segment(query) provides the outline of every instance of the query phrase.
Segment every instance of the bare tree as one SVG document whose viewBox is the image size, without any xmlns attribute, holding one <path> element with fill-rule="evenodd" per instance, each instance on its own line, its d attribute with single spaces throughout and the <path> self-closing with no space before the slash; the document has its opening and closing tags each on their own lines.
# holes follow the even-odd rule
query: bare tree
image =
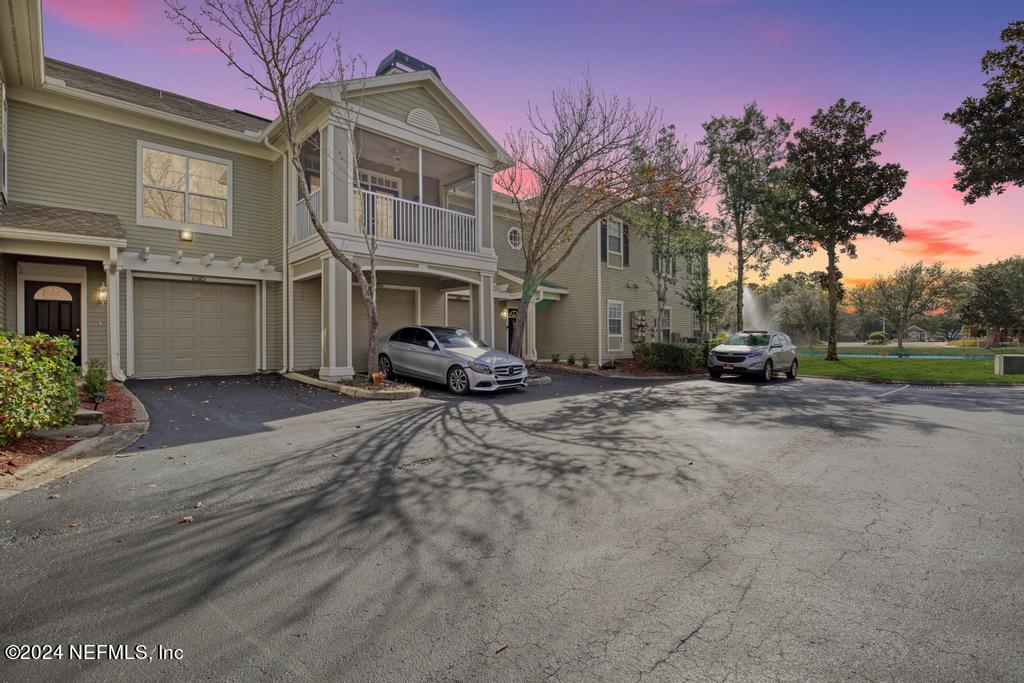
<svg viewBox="0 0 1024 683">
<path fill-rule="evenodd" d="M 330 237 L 315 206 L 315 202 L 301 162 L 303 144 L 309 144 L 301 123 L 306 94 L 315 86 L 325 88 L 342 104 L 333 108 L 332 117 L 339 119 L 354 133 L 355 120 L 352 108 L 347 105 L 350 95 L 350 83 L 359 88 L 358 59 L 344 59 L 338 34 L 322 32 L 322 25 L 342 0 L 202 0 L 197 9 L 192 9 L 180 0 L 164 0 L 168 19 L 185 31 L 187 40 L 205 42 L 218 51 L 249 83 L 261 98 L 273 102 L 278 112 L 281 139 L 286 147 L 285 153 L 298 177 L 298 192 L 310 223 L 334 259 L 350 272 L 359 286 L 367 311 L 369 325 L 368 362 L 370 375 L 378 371 L 379 320 L 377 302 L 376 231 L 363 230 L 368 252 L 368 267 L 364 268 L 353 256 L 344 252 Z M 346 178 L 352 172 L 347 161 L 342 163 L 336 156 L 329 160 L 336 175 Z M 354 163 L 358 164 L 359 153 L 357 148 Z"/>
<path fill-rule="evenodd" d="M 579 85 L 556 89 L 552 95 L 550 112 L 542 112 L 538 106 L 529 106 L 528 128 L 507 134 L 505 144 L 512 166 L 495 177 L 498 188 L 510 196 L 522 234 L 524 269 L 521 304 L 528 307 L 541 282 L 555 272 L 594 225 L 632 203 L 670 185 L 692 194 L 696 186 L 694 169 L 686 167 L 676 169 L 667 177 L 660 165 L 653 163 L 646 173 L 638 173 L 638 161 L 651 156 L 658 127 L 658 114 L 653 108 L 637 109 L 630 101 L 596 92 L 588 75 L 584 75 Z M 521 354 L 526 316 L 518 316 L 513 329 L 512 353 Z"/>
</svg>

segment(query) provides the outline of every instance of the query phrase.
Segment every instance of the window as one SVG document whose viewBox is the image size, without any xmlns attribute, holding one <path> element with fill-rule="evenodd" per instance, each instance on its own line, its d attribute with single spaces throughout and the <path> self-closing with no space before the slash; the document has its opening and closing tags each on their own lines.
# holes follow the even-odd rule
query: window
<svg viewBox="0 0 1024 683">
<path fill-rule="evenodd" d="M 509 245 L 514 249 L 519 251 L 522 247 L 522 233 L 520 229 L 515 226 L 508 231 L 507 238 Z"/>
<path fill-rule="evenodd" d="M 49 285 L 41 288 L 34 294 L 33 299 L 37 301 L 63 301 L 72 302 L 73 298 L 69 291 L 63 287 L 53 285 Z"/>
<path fill-rule="evenodd" d="M 653 262 L 654 272 L 669 275 L 675 275 L 675 258 L 664 256 L 660 256 L 655 253 L 653 255 Z"/>
<path fill-rule="evenodd" d="M 321 185 L 320 135 L 318 130 L 303 142 L 299 152 L 299 159 L 308 190 L 311 194 L 319 190 Z M 297 196 L 301 198 L 301 191 L 296 187 Z"/>
<path fill-rule="evenodd" d="M 140 225 L 190 229 L 199 232 L 231 235 L 231 162 L 186 151 L 140 142 L 138 147 L 139 173 L 139 194 L 138 221 Z"/>
<path fill-rule="evenodd" d="M 607 262 L 609 267 L 620 269 L 623 267 L 623 229 L 622 224 L 616 221 L 609 220 L 607 223 Z"/>
<path fill-rule="evenodd" d="M 668 307 L 662 309 L 659 321 L 659 341 L 666 343 L 671 342 L 671 309 Z"/>
<path fill-rule="evenodd" d="M 623 347 L 623 305 L 621 301 L 608 300 L 607 305 L 607 334 L 608 338 L 607 347 L 609 351 L 621 351 Z"/>
</svg>

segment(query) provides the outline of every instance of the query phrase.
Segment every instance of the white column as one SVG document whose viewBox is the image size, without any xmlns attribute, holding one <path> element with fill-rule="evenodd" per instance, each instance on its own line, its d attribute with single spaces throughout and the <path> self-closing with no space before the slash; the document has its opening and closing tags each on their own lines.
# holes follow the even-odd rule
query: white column
<svg viewBox="0 0 1024 683">
<path fill-rule="evenodd" d="M 527 307 L 526 313 L 527 317 L 527 340 L 525 352 L 528 360 L 537 361 L 536 336 L 536 311 L 537 295 L 535 294 Z"/>
<path fill-rule="evenodd" d="M 323 331 L 321 336 L 322 340 L 320 378 L 327 381 L 350 378 L 355 374 L 351 364 L 351 275 L 335 258 L 329 257 L 322 261 L 322 292 L 321 310 Z"/>
<path fill-rule="evenodd" d="M 120 349 L 120 288 L 119 267 L 114 261 L 106 266 L 107 308 L 107 325 L 109 372 L 112 378 L 119 381 L 124 381 L 126 377 L 122 367 Z"/>
</svg>

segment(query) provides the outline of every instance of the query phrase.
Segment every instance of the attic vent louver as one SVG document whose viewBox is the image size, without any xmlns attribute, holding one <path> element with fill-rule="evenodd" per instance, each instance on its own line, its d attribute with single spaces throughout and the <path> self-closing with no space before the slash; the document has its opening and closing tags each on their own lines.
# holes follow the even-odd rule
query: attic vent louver
<svg viewBox="0 0 1024 683">
<path fill-rule="evenodd" d="M 439 135 L 440 133 L 439 125 L 435 117 L 427 110 L 420 108 L 415 108 L 408 113 L 407 122 L 410 126 L 419 128 L 433 133 Z"/>
</svg>

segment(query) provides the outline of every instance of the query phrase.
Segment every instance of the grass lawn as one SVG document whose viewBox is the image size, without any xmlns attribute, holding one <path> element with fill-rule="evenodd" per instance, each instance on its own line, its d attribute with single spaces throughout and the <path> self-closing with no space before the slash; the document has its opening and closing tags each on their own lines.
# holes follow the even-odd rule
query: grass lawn
<svg viewBox="0 0 1024 683">
<path fill-rule="evenodd" d="M 964 348 L 952 346 L 930 347 L 905 347 L 901 352 L 893 342 L 892 344 L 882 346 L 873 345 L 851 346 L 840 346 L 838 350 L 841 358 L 844 353 L 857 354 L 888 355 L 899 353 L 909 355 L 991 356 L 1001 354 L 1024 354 L 1024 347 L 1003 347 L 992 349 L 968 347 Z M 804 354 L 810 353 L 824 355 L 828 346 L 823 344 L 812 347 L 804 346 L 799 347 L 799 353 Z"/>
<path fill-rule="evenodd" d="M 950 383 L 1024 384 L 1024 375 L 994 375 L 994 360 L 952 359 L 850 358 L 843 359 L 840 348 L 840 360 L 836 362 L 827 362 L 821 357 L 800 356 L 800 375 L 846 379 L 877 380 L 901 382 Z"/>
</svg>

